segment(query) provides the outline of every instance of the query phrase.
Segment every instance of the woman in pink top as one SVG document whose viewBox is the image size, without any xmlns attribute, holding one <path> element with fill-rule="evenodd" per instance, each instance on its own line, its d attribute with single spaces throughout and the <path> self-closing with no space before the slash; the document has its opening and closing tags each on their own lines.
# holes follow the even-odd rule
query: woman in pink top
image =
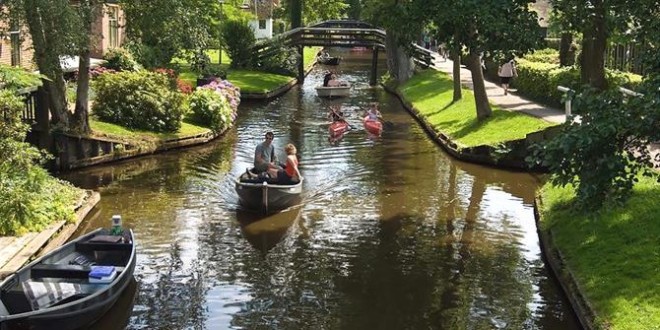
<svg viewBox="0 0 660 330">
<path fill-rule="evenodd" d="M 301 175 L 298 168 L 297 149 L 293 144 L 290 143 L 285 146 L 285 151 L 287 155 L 286 164 L 285 168 L 279 171 L 278 172 L 278 184 L 295 184 L 299 182 Z"/>
</svg>

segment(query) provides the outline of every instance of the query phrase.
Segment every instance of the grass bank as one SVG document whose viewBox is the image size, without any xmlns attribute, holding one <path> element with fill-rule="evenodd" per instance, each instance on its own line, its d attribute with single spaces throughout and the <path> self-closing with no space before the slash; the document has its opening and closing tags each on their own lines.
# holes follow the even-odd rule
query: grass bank
<svg viewBox="0 0 660 330">
<path fill-rule="evenodd" d="M 444 73 L 429 69 L 417 74 L 399 88 L 399 90 L 406 100 L 411 103 L 430 124 L 437 130 L 451 137 L 453 141 L 464 147 L 471 147 L 481 145 L 488 145 L 495 146 L 502 142 L 524 138 L 526 134 L 541 130 L 555 124 L 527 115 L 503 110 L 496 106 L 492 106 L 493 112 L 491 117 L 484 121 L 478 121 L 476 115 L 476 108 L 473 92 L 463 88 L 463 98 L 456 103 L 452 103 L 453 93 L 453 83 L 451 77 Z"/>
<path fill-rule="evenodd" d="M 227 80 L 240 88 L 242 92 L 249 93 L 266 93 L 274 90 L 296 78 L 294 77 L 253 70 L 233 69 L 229 67 L 231 60 L 227 54 L 223 52 L 222 64 L 220 66 L 223 70 L 227 71 Z M 181 69 L 179 77 L 195 86 L 197 77 L 196 73 L 191 71 L 189 65 L 182 59 L 176 59 L 172 62 L 179 64 Z M 307 69 L 311 66 L 320 47 L 304 47 L 304 59 Z M 215 53 L 209 54 L 216 67 L 218 55 L 216 50 Z"/>
<path fill-rule="evenodd" d="M 635 187 L 632 197 L 625 206 L 607 209 L 595 214 L 575 211 L 572 206 L 575 195 L 571 187 L 560 188 L 547 184 L 541 190 L 542 205 L 539 211 L 542 217 L 541 230 L 552 232 L 556 247 L 561 250 L 566 260 L 566 266 L 572 271 L 581 287 L 584 295 L 591 304 L 597 316 L 596 325 L 604 329 L 660 329 L 660 222 L 658 218 L 660 207 L 658 200 L 660 193 L 660 185 L 651 178 L 640 178 L 640 182 Z"/>
<path fill-rule="evenodd" d="M 138 140 L 152 142 L 160 140 L 166 140 L 206 133 L 211 129 L 204 127 L 189 123 L 184 120 L 179 131 L 172 133 L 159 133 L 143 130 L 131 130 L 122 126 L 115 124 L 101 121 L 97 119 L 90 118 L 90 124 L 92 131 L 98 134 L 125 139 Z"/>
</svg>

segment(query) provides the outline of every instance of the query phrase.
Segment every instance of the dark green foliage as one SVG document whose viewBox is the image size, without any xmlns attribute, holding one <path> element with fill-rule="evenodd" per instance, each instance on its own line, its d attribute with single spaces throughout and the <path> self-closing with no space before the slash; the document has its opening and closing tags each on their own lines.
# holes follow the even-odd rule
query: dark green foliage
<svg viewBox="0 0 660 330">
<path fill-rule="evenodd" d="M 183 95 L 174 87 L 166 74 L 146 71 L 132 72 L 125 71 L 114 74 L 102 74 L 93 82 L 96 93 L 94 112 L 101 120 L 118 124 L 131 129 L 140 129 L 157 132 L 174 132 L 180 128 L 184 110 L 183 105 Z"/>
<path fill-rule="evenodd" d="M 267 50 L 269 54 L 256 62 L 255 65 L 259 70 L 272 73 L 292 76 L 296 76 L 297 72 L 297 64 L 300 58 L 298 51 L 293 47 L 286 47 L 282 42 L 276 42 Z"/>
<path fill-rule="evenodd" d="M 557 86 L 563 86 L 575 89 L 579 89 L 581 85 L 579 68 L 575 67 L 560 67 L 556 64 L 529 61 L 527 56 L 519 60 L 517 65 L 518 77 L 513 80 L 513 86 L 517 89 L 519 93 L 536 101 L 541 102 L 556 107 L 563 107 L 562 102 L 563 93 L 557 90 Z M 640 82 L 641 77 L 633 74 L 610 70 L 606 70 L 606 78 L 610 86 L 615 87 L 621 86 L 629 88 L 636 89 Z M 489 72 L 496 69 L 491 70 L 489 64 Z"/>
<path fill-rule="evenodd" d="M 131 53 L 127 50 L 123 48 L 115 48 L 110 50 L 102 57 L 106 61 L 103 65 L 103 67 L 114 70 L 119 71 L 136 71 L 140 69 L 139 65 L 136 61 Z"/>
<path fill-rule="evenodd" d="M 647 146 L 650 141 L 660 141 L 660 92 L 657 88 L 659 79 L 646 81 L 646 94 L 642 97 L 634 97 L 627 100 L 618 91 L 610 90 L 598 94 L 590 89 L 578 94 L 574 101 L 574 112 L 581 117 L 579 121 L 572 120 L 563 127 L 561 134 L 551 141 L 533 148 L 533 155 L 528 160 L 548 167 L 553 176 L 551 180 L 554 184 L 562 186 L 570 184 L 576 187 L 578 205 L 588 209 L 597 209 L 609 203 L 622 204 L 629 195 L 640 171 L 646 175 L 658 177 L 658 172 L 651 170 L 652 164 Z"/>
<path fill-rule="evenodd" d="M 0 64 L 0 84 L 3 89 L 9 89 L 14 90 L 33 87 L 37 87 L 42 85 L 42 76 L 29 72 L 23 68 L 11 66 Z"/>
<path fill-rule="evenodd" d="M 0 95 L 0 106 L 3 110 L 4 119 L 0 121 L 0 155 L 4 155 L 0 160 L 0 236 L 5 235 L 19 233 L 29 230 L 38 230 L 42 228 L 52 220 L 68 220 L 73 219 L 73 211 L 71 203 L 76 193 L 75 189 L 52 178 L 48 174 L 39 164 L 45 159 L 45 155 L 24 141 L 27 132 L 30 128 L 21 122 L 20 113 L 24 106 L 23 101 L 8 90 L 1 90 Z"/>
<path fill-rule="evenodd" d="M 247 22 L 234 20 L 231 20 L 224 23 L 222 33 L 223 42 L 226 47 L 227 52 L 232 60 L 231 67 L 236 68 L 246 68 L 250 66 L 252 57 L 253 59 L 252 49 L 255 43 L 255 38 L 252 29 L 248 26 Z"/>
</svg>

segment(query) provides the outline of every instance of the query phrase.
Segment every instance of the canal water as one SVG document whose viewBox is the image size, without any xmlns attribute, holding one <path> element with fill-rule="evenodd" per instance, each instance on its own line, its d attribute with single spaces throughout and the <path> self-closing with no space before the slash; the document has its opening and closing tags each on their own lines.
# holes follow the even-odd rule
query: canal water
<svg viewBox="0 0 660 330">
<path fill-rule="evenodd" d="M 270 102 L 243 102 L 236 127 L 219 140 L 203 146 L 73 172 L 62 176 L 78 185 L 100 191 L 102 200 L 78 231 L 78 235 L 109 224 L 112 214 L 122 214 L 124 226 L 134 229 L 138 246 L 136 281 L 95 329 L 406 329 L 579 329 L 573 313 L 542 259 L 533 214 L 533 195 L 539 183 L 533 175 L 499 170 L 456 161 L 442 151 L 402 107 L 397 99 L 368 84 L 370 58 L 347 59 L 335 70 L 354 85 L 351 97 L 330 101 L 317 98 L 314 86 L 321 84 L 325 67 L 316 67 L 301 86 Z M 233 179 L 251 165 L 255 147 L 268 130 L 274 131 L 276 151 L 283 157 L 286 142 L 298 146 L 301 172 L 306 178 L 301 206 L 264 218 L 241 209 L 233 185 Z M 381 137 L 368 135 L 359 120 L 364 109 L 372 102 L 378 102 L 387 122 Z M 339 139 L 328 139 L 327 106 L 339 104 L 354 128 Z"/>
</svg>

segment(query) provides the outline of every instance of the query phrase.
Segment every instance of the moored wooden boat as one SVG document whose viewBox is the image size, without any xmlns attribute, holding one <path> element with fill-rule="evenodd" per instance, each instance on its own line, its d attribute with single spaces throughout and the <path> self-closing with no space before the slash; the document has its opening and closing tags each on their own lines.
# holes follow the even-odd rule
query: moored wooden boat
<svg viewBox="0 0 660 330">
<path fill-rule="evenodd" d="M 93 323 L 112 307 L 132 279 L 136 261 L 134 238 L 131 230 L 125 230 L 119 235 L 112 235 L 108 229 L 97 229 L 70 242 L 50 252 L 27 265 L 5 279 L 0 285 L 0 329 L 28 328 L 33 329 L 76 329 L 85 327 Z M 92 275 L 102 269 L 108 271 L 110 275 L 99 279 Z"/>
<path fill-rule="evenodd" d="M 246 180 L 244 173 L 235 180 L 235 189 L 238 195 L 240 203 L 248 209 L 268 213 L 284 209 L 294 205 L 301 195 L 304 178 L 302 176 L 298 183 L 290 185 L 279 184 L 261 180 Z"/>
<path fill-rule="evenodd" d="M 333 137 L 338 136 L 344 133 L 350 128 L 349 124 L 345 121 L 341 120 L 337 121 L 333 121 L 329 126 L 329 135 Z"/>
<path fill-rule="evenodd" d="M 351 85 L 347 83 L 345 84 L 347 85 L 329 87 L 331 86 L 316 86 L 316 90 L 319 97 L 340 97 L 349 96 L 350 94 Z"/>
<path fill-rule="evenodd" d="M 380 135 L 382 131 L 383 127 L 383 125 L 381 121 L 368 119 L 368 117 L 364 117 L 363 121 L 365 129 L 370 133 L 376 135 Z"/>
<path fill-rule="evenodd" d="M 324 65 L 339 65 L 341 60 L 341 57 L 317 57 L 317 63 Z"/>
</svg>

